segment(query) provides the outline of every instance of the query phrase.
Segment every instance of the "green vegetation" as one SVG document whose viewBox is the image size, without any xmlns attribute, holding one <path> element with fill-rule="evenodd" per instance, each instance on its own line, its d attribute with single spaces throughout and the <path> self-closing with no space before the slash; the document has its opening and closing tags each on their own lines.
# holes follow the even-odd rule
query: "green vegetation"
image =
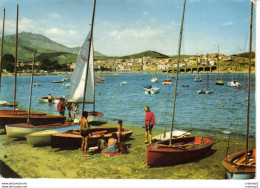
<svg viewBox="0 0 260 188">
<path fill-rule="evenodd" d="M 169 56 L 165 55 L 155 51 L 147 51 L 143 52 L 136 54 L 126 56 L 118 57 L 116 58 L 122 58 L 126 59 L 133 58 L 141 58 L 145 57 L 158 58 L 169 58 Z"/>
</svg>

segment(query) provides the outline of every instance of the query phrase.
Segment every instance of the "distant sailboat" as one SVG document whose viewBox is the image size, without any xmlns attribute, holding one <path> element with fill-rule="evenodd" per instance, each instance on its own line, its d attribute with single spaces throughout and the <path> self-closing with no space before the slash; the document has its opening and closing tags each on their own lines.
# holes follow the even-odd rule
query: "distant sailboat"
<svg viewBox="0 0 260 188">
<path fill-rule="evenodd" d="M 218 58 L 217 56 L 218 64 L 218 77 L 216 81 L 216 85 L 224 85 L 224 83 L 220 77 L 219 72 L 220 65 L 219 60 L 219 45 L 218 47 Z"/>
<path fill-rule="evenodd" d="M 197 77 L 195 77 L 194 81 L 197 82 L 202 82 L 202 80 L 199 75 L 198 61 L 198 56 L 197 58 Z"/>
<path fill-rule="evenodd" d="M 211 90 L 207 90 L 209 89 L 209 77 L 208 68 L 207 71 L 207 86 L 206 90 L 200 90 L 196 92 L 199 94 L 211 94 L 215 91 Z M 208 53 L 207 55 L 207 67 L 208 65 Z"/>
</svg>

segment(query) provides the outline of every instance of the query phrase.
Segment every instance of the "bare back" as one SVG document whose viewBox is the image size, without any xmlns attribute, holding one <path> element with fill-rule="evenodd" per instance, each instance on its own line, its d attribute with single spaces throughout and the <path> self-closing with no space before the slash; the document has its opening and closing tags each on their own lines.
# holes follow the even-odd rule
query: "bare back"
<svg viewBox="0 0 260 188">
<path fill-rule="evenodd" d="M 88 130 L 90 127 L 88 123 L 88 121 L 84 116 L 81 120 L 80 125 L 80 129 L 83 130 Z"/>
</svg>

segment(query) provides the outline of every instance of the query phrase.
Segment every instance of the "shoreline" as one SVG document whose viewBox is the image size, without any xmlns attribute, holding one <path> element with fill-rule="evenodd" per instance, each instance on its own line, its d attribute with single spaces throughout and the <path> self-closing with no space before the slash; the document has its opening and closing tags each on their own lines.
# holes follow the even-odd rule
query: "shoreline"
<svg viewBox="0 0 260 188">
<path fill-rule="evenodd" d="M 117 72 L 116 71 L 112 72 L 108 71 L 105 71 L 101 73 L 97 72 L 95 74 L 95 75 L 110 76 L 117 76 L 121 74 L 134 74 L 138 73 L 143 74 L 154 74 L 156 73 L 166 75 L 172 75 L 171 73 L 167 73 L 161 72 L 160 73 L 153 71 L 141 71 Z M 54 72 L 52 73 L 34 73 L 34 76 L 44 76 L 57 75 L 61 75 L 65 76 L 72 75 L 73 72 Z M 249 72 L 246 70 L 244 71 L 233 72 L 225 71 L 220 71 L 219 74 L 244 74 Z M 14 75 L 14 73 L 2 73 L 2 77 L 13 77 Z M 17 76 L 31 76 L 31 73 L 17 73 Z M 178 73 L 181 74 L 197 74 L 196 72 L 192 73 L 191 72 L 187 73 L 188 72 L 184 73 Z M 216 71 L 212 72 L 209 74 L 218 74 L 218 72 Z M 200 72 L 199 74 L 205 74 L 208 72 L 202 71 L 204 72 Z M 250 72 L 253 74 L 255 74 L 255 71 Z"/>
<path fill-rule="evenodd" d="M 146 164 L 146 148 L 148 145 L 143 143 L 144 139 L 144 129 L 139 127 L 124 125 L 122 126 L 133 131 L 133 135 L 125 142 L 128 146 L 128 153 L 110 157 L 100 153 L 93 154 L 88 158 L 82 156 L 80 149 L 67 149 L 51 148 L 50 146 L 40 147 L 34 147 L 25 140 L 10 138 L 3 133 L 3 129 L 0 129 L 0 138 L 1 142 L 0 147 L 1 151 L 3 151 L 0 155 L 0 159 L 22 178 L 69 178 L 76 179 L 80 178 L 87 179 L 225 179 L 225 171 L 222 162 L 226 155 L 226 149 L 228 141 L 228 138 L 223 138 L 212 136 L 206 136 L 215 139 L 217 142 L 213 145 L 212 149 L 207 155 L 200 159 L 184 164 L 166 167 L 149 168 Z M 232 146 L 229 153 L 233 153 L 237 150 L 243 150 L 244 144 L 244 140 L 231 140 L 230 146 Z M 161 133 L 163 131 L 155 128 L 154 127 L 152 135 L 154 136 Z M 117 124 L 108 122 L 102 126 L 117 126 Z M 255 147 L 255 141 L 250 141 L 248 146 Z M 192 134 L 190 135 L 204 136 L 206 135 Z"/>
</svg>

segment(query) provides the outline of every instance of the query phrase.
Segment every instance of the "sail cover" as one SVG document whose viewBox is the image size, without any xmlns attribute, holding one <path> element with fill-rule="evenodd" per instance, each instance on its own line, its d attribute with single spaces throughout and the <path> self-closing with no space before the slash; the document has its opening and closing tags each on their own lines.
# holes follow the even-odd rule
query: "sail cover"
<svg viewBox="0 0 260 188">
<path fill-rule="evenodd" d="M 71 79 L 69 92 L 68 93 L 67 100 L 71 102 L 83 102 L 84 94 L 85 81 L 87 68 L 87 64 L 89 51 L 90 35 L 90 31 L 89 33 L 83 44 L 81 49 L 78 55 L 74 71 Z M 93 54 L 93 44 L 92 42 L 91 46 L 89 64 L 86 94 L 85 98 L 85 102 L 89 103 L 93 103 L 94 101 L 94 75 Z"/>
</svg>

